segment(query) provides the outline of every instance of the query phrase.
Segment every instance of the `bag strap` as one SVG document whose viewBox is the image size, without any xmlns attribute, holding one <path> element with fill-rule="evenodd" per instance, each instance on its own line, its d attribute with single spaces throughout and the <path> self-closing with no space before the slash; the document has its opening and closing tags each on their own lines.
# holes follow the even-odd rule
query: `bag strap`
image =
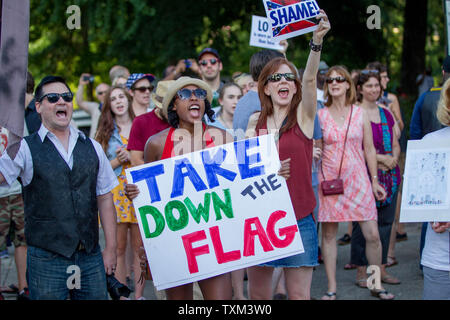
<svg viewBox="0 0 450 320">
<path fill-rule="evenodd" d="M 351 109 L 349 121 L 347 125 L 347 127 L 345 137 L 343 150 L 341 160 L 339 169 L 338 178 L 340 178 L 341 170 L 344 156 L 348 133 L 352 117 L 353 108 L 353 104 L 351 107 Z M 324 178 L 325 181 L 326 179 L 323 170 L 323 161 L 321 167 L 322 175 Z"/>
</svg>

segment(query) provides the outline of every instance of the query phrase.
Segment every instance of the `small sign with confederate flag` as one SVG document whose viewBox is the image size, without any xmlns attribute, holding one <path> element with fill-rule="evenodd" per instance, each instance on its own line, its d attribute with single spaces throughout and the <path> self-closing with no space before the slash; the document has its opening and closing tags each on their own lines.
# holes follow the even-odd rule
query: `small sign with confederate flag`
<svg viewBox="0 0 450 320">
<path fill-rule="evenodd" d="M 315 0 L 263 0 L 268 20 L 272 30 L 271 34 L 273 39 L 277 41 L 290 38 L 314 31 L 318 27 L 319 20 L 315 18 L 319 13 L 320 8 Z"/>
</svg>

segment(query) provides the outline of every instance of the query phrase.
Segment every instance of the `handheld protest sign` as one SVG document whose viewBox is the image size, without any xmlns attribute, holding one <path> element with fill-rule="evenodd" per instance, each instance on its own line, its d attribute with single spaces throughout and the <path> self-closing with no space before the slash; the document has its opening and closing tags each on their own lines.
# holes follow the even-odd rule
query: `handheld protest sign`
<svg viewBox="0 0 450 320">
<path fill-rule="evenodd" d="M 410 140 L 408 142 L 405 167 L 400 217 L 400 222 L 446 222 L 450 221 L 450 179 L 449 175 L 450 157 L 450 146 L 447 140 L 433 140 L 432 144 L 425 140 Z"/>
<path fill-rule="evenodd" d="M 283 46 L 280 45 L 278 40 L 273 40 L 271 34 L 271 29 L 267 17 L 261 17 L 253 15 L 252 18 L 252 26 L 250 36 L 250 46 L 252 46 L 270 49 L 277 50 L 284 50 Z"/>
<path fill-rule="evenodd" d="M 133 201 L 144 246 L 155 286 L 160 290 L 201 280 L 229 272 L 300 253 L 304 251 L 293 208 L 285 180 L 276 174 L 281 166 L 273 135 L 267 135 L 239 141 L 126 169 L 127 182 L 138 185 L 140 193 Z"/>
<path fill-rule="evenodd" d="M 290 38 L 311 32 L 317 29 L 319 21 L 315 17 L 320 14 L 320 9 L 315 0 L 263 0 L 267 18 L 271 27 L 271 35 L 273 39 L 278 41 Z"/>
<path fill-rule="evenodd" d="M 7 151 L 10 157 L 14 158 L 19 148 L 22 135 L 23 137 L 24 123 L 25 97 L 28 59 L 29 23 L 29 0 L 18 1 L 16 0 L 2 0 L 0 3 L 1 8 L 0 13 L 0 117 L 0 125 L 8 129 L 10 133 L 10 139 Z"/>
</svg>

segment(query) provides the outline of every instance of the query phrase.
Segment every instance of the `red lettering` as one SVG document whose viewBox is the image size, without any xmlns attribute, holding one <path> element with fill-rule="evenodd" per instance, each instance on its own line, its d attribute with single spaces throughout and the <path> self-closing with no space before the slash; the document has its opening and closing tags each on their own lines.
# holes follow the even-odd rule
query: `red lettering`
<svg viewBox="0 0 450 320">
<path fill-rule="evenodd" d="M 218 226 L 214 226 L 209 229 L 212 241 L 216 256 L 217 262 L 220 264 L 238 260 L 241 258 L 241 254 L 239 250 L 232 251 L 228 252 L 224 252 L 221 240 Z"/>
<path fill-rule="evenodd" d="M 298 229 L 297 225 L 294 225 L 282 228 L 279 229 L 279 233 L 280 237 L 284 237 L 284 239 L 278 237 L 275 231 L 275 225 L 278 221 L 286 216 L 286 212 L 278 210 L 272 213 L 268 220 L 266 231 L 269 238 L 271 242 L 275 247 L 280 248 L 284 248 L 290 245 L 294 239 L 296 233 Z"/>
<path fill-rule="evenodd" d="M 192 245 L 195 242 L 203 240 L 207 238 L 204 230 L 200 231 L 194 232 L 193 233 L 182 236 L 182 239 L 186 254 L 187 258 L 188 266 L 190 274 L 199 272 L 196 256 L 207 254 L 210 252 L 208 245 L 204 245 L 199 247 L 193 248 Z"/>
<path fill-rule="evenodd" d="M 250 218 L 245 220 L 244 229 L 244 250 L 243 255 L 247 257 L 247 256 L 251 256 L 255 254 L 254 241 L 255 236 L 258 236 L 264 252 L 275 250 L 271 244 L 259 220 L 256 216 L 255 218 Z M 251 229 L 253 224 L 256 228 L 256 230 Z"/>
</svg>

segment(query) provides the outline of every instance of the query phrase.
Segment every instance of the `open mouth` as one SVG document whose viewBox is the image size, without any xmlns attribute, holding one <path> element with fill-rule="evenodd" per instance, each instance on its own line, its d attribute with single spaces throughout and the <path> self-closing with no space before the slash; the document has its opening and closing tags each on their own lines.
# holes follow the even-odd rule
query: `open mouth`
<svg viewBox="0 0 450 320">
<path fill-rule="evenodd" d="M 279 90 L 278 93 L 281 98 L 287 98 L 289 94 L 289 89 L 285 88 L 283 88 Z"/>
<path fill-rule="evenodd" d="M 63 110 L 58 110 L 56 113 L 57 118 L 65 119 L 67 116 L 67 111 Z"/>
<path fill-rule="evenodd" d="M 200 106 L 196 105 L 191 105 L 188 110 L 189 110 L 189 112 L 191 116 L 191 117 L 196 118 L 200 117 Z"/>
</svg>

